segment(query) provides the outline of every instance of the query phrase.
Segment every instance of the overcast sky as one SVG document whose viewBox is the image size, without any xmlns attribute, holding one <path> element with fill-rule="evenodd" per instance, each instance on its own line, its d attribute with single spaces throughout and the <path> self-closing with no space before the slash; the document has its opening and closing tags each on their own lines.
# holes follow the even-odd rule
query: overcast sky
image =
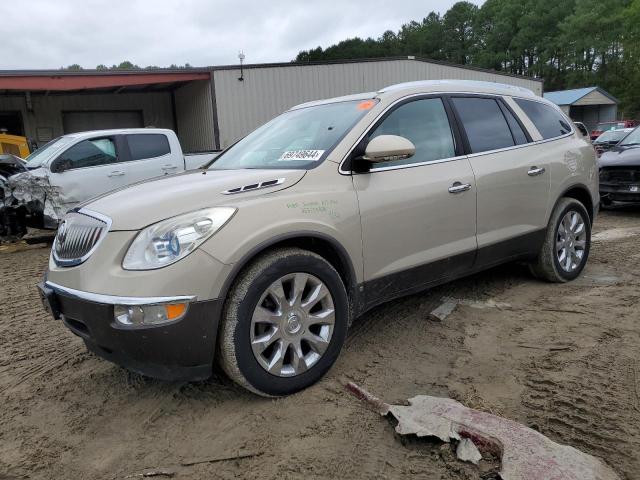
<svg viewBox="0 0 640 480">
<path fill-rule="evenodd" d="M 239 50 L 243 50 L 248 63 L 291 61 L 299 51 L 320 46 L 325 47 L 343 39 L 356 36 L 378 36 L 387 29 L 397 31 L 402 24 L 414 19 L 420 20 L 432 10 L 444 13 L 455 1 L 450 0 L 207 0 L 23 0 L 2 11 L 2 47 L 0 51 L 0 69 L 57 68 L 77 63 L 86 68 L 93 68 L 99 64 L 113 65 L 128 60 L 141 66 L 153 65 L 164 66 L 189 63 L 193 66 L 236 64 Z"/>
</svg>

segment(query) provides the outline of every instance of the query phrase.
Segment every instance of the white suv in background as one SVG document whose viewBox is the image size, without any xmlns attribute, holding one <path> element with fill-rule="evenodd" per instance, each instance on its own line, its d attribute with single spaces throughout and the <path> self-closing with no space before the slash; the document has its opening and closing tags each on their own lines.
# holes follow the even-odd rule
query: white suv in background
<svg viewBox="0 0 640 480">
<path fill-rule="evenodd" d="M 554 105 L 521 88 L 483 82 L 435 81 L 396 85 L 376 92 L 302 104 L 270 121 L 222 153 L 204 170 L 138 184 L 91 201 L 66 216 L 54 243 L 47 276 L 40 288 L 45 305 L 96 354 L 141 373 L 165 379 L 202 379 L 210 376 L 215 356 L 227 374 L 239 384 L 262 395 L 275 396 L 291 394 L 318 381 L 336 360 L 352 319 L 380 303 L 510 261 L 529 261 L 536 277 L 561 283 L 578 277 L 589 255 L 591 227 L 599 202 L 595 153 L 589 141 L 575 131 L 570 120 Z"/>
</svg>

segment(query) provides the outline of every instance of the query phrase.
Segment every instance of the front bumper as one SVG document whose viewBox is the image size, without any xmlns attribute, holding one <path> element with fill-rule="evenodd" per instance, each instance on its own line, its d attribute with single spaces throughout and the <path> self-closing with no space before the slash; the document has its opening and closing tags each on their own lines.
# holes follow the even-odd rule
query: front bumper
<svg viewBox="0 0 640 480">
<path fill-rule="evenodd" d="M 601 199 L 622 202 L 640 202 L 640 184 L 636 185 L 625 184 L 605 183 L 601 182 L 599 187 Z"/>
<path fill-rule="evenodd" d="M 163 303 L 157 298 L 111 297 L 72 290 L 50 282 L 38 285 L 45 305 L 55 317 L 61 318 L 65 326 L 84 341 L 88 349 L 97 355 L 126 368 L 144 375 L 165 380 L 202 380 L 211 376 L 218 326 L 222 309 L 223 300 L 191 301 L 184 317 L 174 322 L 154 326 L 126 327 L 116 323 L 114 319 L 114 304 L 144 304 Z"/>
</svg>

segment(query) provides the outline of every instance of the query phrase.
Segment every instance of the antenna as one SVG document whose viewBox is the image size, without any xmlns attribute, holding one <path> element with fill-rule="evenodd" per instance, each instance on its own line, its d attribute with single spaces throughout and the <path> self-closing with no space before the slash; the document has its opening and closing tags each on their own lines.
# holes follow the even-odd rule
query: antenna
<svg viewBox="0 0 640 480">
<path fill-rule="evenodd" d="M 238 79 L 239 81 L 243 81 L 244 80 L 243 73 L 243 64 L 245 57 L 245 55 L 241 49 L 238 54 L 238 58 L 240 62 L 240 76 Z"/>
</svg>

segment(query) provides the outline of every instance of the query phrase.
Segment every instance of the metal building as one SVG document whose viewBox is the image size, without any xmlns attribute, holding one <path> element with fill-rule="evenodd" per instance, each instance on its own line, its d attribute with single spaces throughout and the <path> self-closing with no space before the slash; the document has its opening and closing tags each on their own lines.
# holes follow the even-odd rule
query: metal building
<svg viewBox="0 0 640 480">
<path fill-rule="evenodd" d="M 542 95 L 542 80 L 410 57 L 306 64 L 288 63 L 246 65 L 242 70 L 238 65 L 176 70 L 165 69 L 126 71 L 0 71 L 0 129 L 7 129 L 10 133 L 26 136 L 38 145 L 62 134 L 82 130 L 105 128 L 151 126 L 171 128 L 176 131 L 185 151 L 192 152 L 225 148 L 258 126 L 294 105 L 308 101 L 367 91 L 374 91 L 392 84 L 415 80 L 454 79 L 476 80 L 505 83 L 531 89 L 538 95 Z"/>
<path fill-rule="evenodd" d="M 584 88 L 549 92 L 543 93 L 545 98 L 559 106 L 572 120 L 581 122 L 585 124 L 589 130 L 593 130 L 599 122 L 614 121 L 617 119 L 617 111 L 619 100 L 598 86 Z"/>
</svg>

